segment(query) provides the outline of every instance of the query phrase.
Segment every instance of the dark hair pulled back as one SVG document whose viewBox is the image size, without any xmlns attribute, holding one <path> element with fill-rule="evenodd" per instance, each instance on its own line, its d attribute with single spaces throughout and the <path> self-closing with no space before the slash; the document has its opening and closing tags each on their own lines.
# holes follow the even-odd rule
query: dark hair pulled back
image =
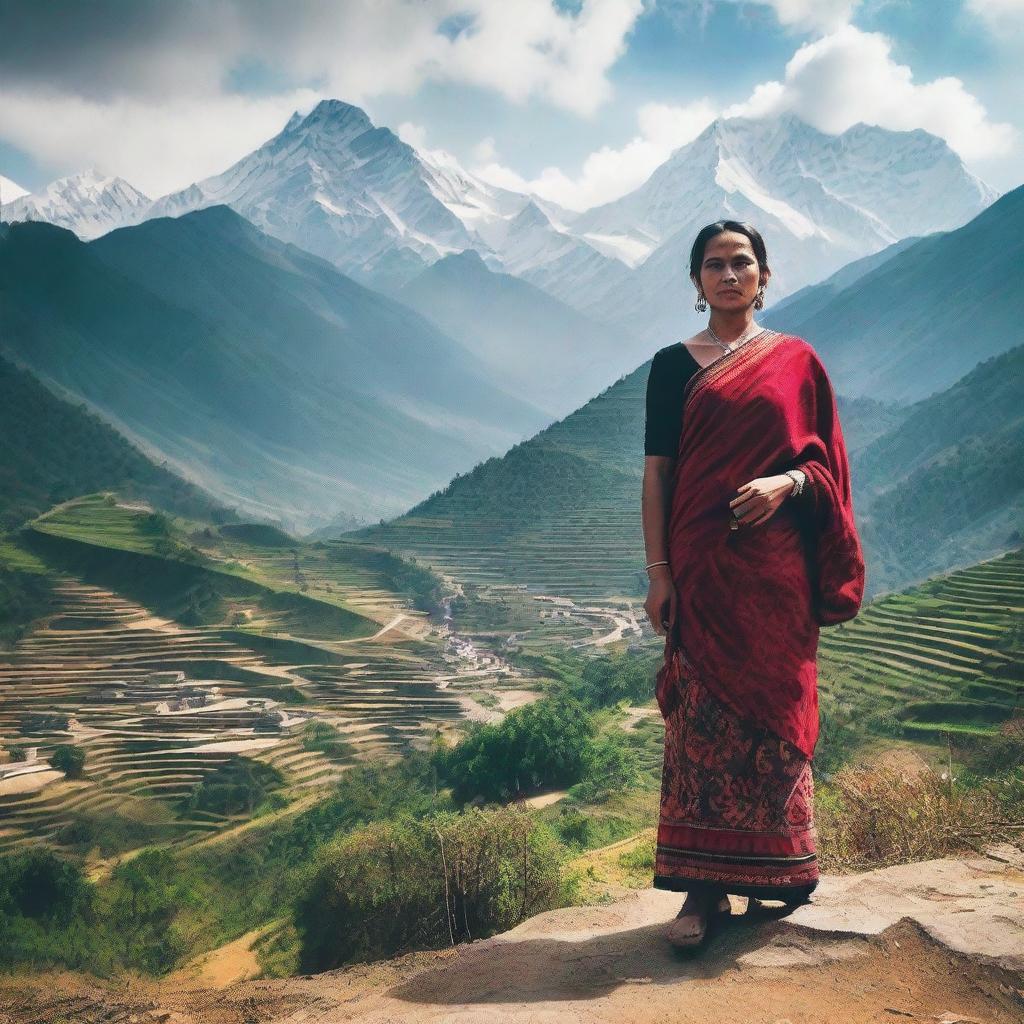
<svg viewBox="0 0 1024 1024">
<path fill-rule="evenodd" d="M 726 231 L 736 232 L 745 235 L 750 241 L 761 271 L 769 270 L 765 243 L 759 231 L 749 224 L 732 220 L 721 220 L 704 226 L 698 233 L 690 252 L 690 273 L 699 283 L 701 266 L 703 261 L 707 242 L 712 238 Z"/>
</svg>

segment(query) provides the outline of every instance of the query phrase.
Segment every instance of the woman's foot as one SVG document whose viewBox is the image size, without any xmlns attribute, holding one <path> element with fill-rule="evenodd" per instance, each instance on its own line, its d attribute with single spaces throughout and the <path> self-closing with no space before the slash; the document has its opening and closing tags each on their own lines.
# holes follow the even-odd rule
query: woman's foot
<svg viewBox="0 0 1024 1024">
<path fill-rule="evenodd" d="M 699 947 L 707 937 L 712 916 L 728 914 L 730 910 L 730 904 L 727 896 L 698 891 L 688 893 L 684 903 L 677 916 L 670 926 L 667 935 L 669 941 L 676 949 L 693 949 Z"/>
</svg>

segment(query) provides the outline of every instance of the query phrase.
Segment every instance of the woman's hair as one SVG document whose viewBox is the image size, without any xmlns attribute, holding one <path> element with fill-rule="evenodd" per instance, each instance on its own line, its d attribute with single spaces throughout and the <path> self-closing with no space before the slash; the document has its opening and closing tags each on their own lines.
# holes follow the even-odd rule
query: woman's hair
<svg viewBox="0 0 1024 1024">
<path fill-rule="evenodd" d="M 750 241 L 759 265 L 760 270 L 768 269 L 768 265 L 765 242 L 758 230 L 749 224 L 732 220 L 720 220 L 702 228 L 698 233 L 692 247 L 690 257 L 690 274 L 699 281 L 701 268 L 707 242 L 717 235 L 726 231 L 732 231 L 745 235 Z"/>
</svg>

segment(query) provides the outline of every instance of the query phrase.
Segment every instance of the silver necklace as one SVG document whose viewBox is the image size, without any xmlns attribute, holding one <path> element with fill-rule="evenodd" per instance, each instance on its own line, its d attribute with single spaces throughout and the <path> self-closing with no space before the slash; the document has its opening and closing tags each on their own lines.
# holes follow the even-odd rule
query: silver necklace
<svg viewBox="0 0 1024 1024">
<path fill-rule="evenodd" d="M 750 338 L 754 336 L 754 334 L 763 330 L 757 323 L 752 323 L 752 329 L 739 339 L 738 343 L 731 347 L 722 341 L 715 333 L 709 323 L 706 329 L 711 338 L 726 352 L 733 352 Z"/>
</svg>

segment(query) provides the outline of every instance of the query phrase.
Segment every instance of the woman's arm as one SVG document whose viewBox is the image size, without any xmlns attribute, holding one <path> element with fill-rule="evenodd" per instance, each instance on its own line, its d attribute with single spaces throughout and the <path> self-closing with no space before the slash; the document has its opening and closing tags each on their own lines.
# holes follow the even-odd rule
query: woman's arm
<svg viewBox="0 0 1024 1024">
<path fill-rule="evenodd" d="M 649 455 L 645 457 L 641 502 L 642 525 L 646 555 L 645 564 L 655 561 L 668 561 L 668 523 L 673 493 L 675 459 L 667 456 Z M 649 584 L 645 610 L 656 633 L 664 636 L 675 615 L 675 590 L 668 564 L 653 566 L 648 570 Z"/>
</svg>

